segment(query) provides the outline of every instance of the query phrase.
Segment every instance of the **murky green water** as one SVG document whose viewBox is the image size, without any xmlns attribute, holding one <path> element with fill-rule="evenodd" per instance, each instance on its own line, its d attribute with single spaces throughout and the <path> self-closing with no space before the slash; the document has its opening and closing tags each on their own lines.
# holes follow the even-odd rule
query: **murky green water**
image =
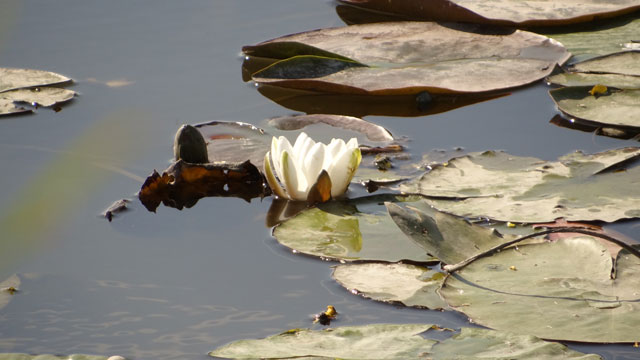
<svg viewBox="0 0 640 360">
<path fill-rule="evenodd" d="M 271 199 L 247 203 L 239 199 L 209 198 L 184 211 L 162 207 L 150 214 L 135 200 L 130 210 L 110 223 L 98 215 L 115 200 L 133 197 L 144 178 L 154 169 L 163 169 L 169 164 L 173 134 L 181 124 L 218 120 L 244 121 L 260 125 L 265 118 L 293 113 L 261 96 L 251 85 L 242 82 L 240 47 L 274 37 L 311 29 L 342 25 L 331 2 L 323 0 L 95 1 L 25 1 L 3 0 L 0 4 L 0 66 L 44 69 L 64 74 L 77 80 L 73 88 L 81 96 L 58 113 L 42 108 L 34 115 L 0 119 L 0 242 L 0 280 L 16 272 L 22 277 L 21 290 L 0 313 L 0 352 L 119 354 L 131 359 L 205 359 L 208 351 L 231 340 L 264 336 L 289 328 L 310 326 L 311 315 L 332 303 L 341 314 L 340 325 L 380 322 L 425 322 L 453 328 L 468 324 L 464 317 L 456 314 L 401 308 L 368 301 L 348 293 L 330 279 L 330 263 L 292 254 L 274 241 L 263 222 Z M 511 96 L 424 118 L 368 117 L 398 135 L 411 137 L 410 150 L 417 159 L 424 151 L 462 146 L 469 150 L 502 149 L 514 154 L 552 159 L 578 148 L 590 152 L 634 144 L 549 125 L 555 111 L 543 84 L 524 89 Z M 629 346 L 577 346 L 582 350 L 601 353 L 610 359 L 630 358 L 639 352 Z M 627 223 L 613 227 L 633 237 L 638 223 Z"/>
</svg>

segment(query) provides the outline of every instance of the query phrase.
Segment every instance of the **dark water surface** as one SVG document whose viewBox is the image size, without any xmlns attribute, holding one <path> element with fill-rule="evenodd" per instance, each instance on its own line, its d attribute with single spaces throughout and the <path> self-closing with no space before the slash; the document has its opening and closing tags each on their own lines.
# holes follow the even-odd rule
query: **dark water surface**
<svg viewBox="0 0 640 360">
<path fill-rule="evenodd" d="M 73 77 L 79 97 L 58 113 L 42 108 L 34 115 L 0 119 L 0 281 L 17 272 L 22 279 L 21 290 L 0 313 L 0 352 L 119 354 L 131 359 L 205 359 L 207 351 L 232 340 L 265 336 L 290 328 L 310 326 L 310 315 L 332 304 L 342 313 L 338 326 L 379 322 L 427 322 L 455 328 L 469 323 L 459 314 L 401 308 L 368 301 L 348 293 L 331 280 L 329 263 L 293 254 L 276 243 L 263 223 L 271 200 L 245 202 L 239 199 L 209 198 L 184 211 L 161 207 L 154 215 L 134 200 L 129 211 L 110 223 L 98 215 L 113 201 L 136 194 L 142 180 L 154 169 L 163 169 L 169 164 L 173 135 L 180 124 L 219 120 L 243 121 L 260 125 L 266 118 L 293 113 L 260 95 L 252 85 L 241 82 L 241 46 L 290 33 L 343 24 L 334 11 L 335 4 L 324 0 L 97 1 L 81 0 L 0 1 L 0 66 L 49 70 Z M 588 133 L 560 128 L 548 123 L 556 112 L 543 84 L 518 91 L 514 95 L 426 118 L 367 117 L 397 134 L 411 137 L 410 151 L 417 156 L 434 148 L 449 149 L 460 145 L 468 150 L 503 149 L 515 155 L 535 156 L 550 160 L 576 149 L 593 152 L 637 143 L 594 136 Z M 580 349 L 600 353 L 611 359 L 630 358 L 639 351 L 628 346 L 576 346 Z M 637 223 L 628 222 L 613 227 L 633 237 Z"/>
</svg>

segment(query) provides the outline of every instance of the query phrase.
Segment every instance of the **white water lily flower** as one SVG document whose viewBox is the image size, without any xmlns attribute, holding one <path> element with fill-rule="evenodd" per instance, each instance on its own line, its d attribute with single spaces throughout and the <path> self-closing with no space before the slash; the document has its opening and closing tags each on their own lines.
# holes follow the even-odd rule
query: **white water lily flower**
<svg viewBox="0 0 640 360">
<path fill-rule="evenodd" d="M 298 137 L 293 145 L 283 136 L 273 137 L 270 151 L 265 155 L 264 170 L 268 183 L 276 196 L 290 200 L 313 201 L 318 201 L 318 193 L 322 201 L 326 201 L 329 197 L 335 198 L 345 193 L 361 161 L 361 154 L 356 137 L 346 143 L 341 139 L 332 139 L 329 145 L 314 141 L 303 131 Z"/>
</svg>

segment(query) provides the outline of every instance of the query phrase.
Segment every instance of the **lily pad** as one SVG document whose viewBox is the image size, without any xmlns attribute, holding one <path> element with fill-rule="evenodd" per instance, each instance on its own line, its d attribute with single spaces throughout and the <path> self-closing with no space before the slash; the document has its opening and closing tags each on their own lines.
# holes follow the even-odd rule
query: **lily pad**
<svg viewBox="0 0 640 360">
<path fill-rule="evenodd" d="M 599 96 L 595 96 L 589 93 L 593 86 L 572 86 L 552 90 L 548 91 L 553 100 L 561 111 L 569 116 L 598 123 L 616 126 L 640 127 L 640 89 L 609 89 L 607 93 Z"/>
<path fill-rule="evenodd" d="M 469 316 L 474 322 L 494 329 L 532 335 L 547 339 L 572 341 L 609 343 L 640 341 L 637 325 L 640 321 L 640 260 L 625 250 L 620 251 L 614 264 L 606 248 L 598 240 L 588 237 L 563 238 L 556 242 L 520 245 L 516 248 L 506 249 L 489 257 L 481 258 L 447 277 L 439 292 L 452 308 Z"/>
<path fill-rule="evenodd" d="M 496 246 L 517 238 L 513 235 L 503 235 L 490 228 L 472 224 L 461 218 L 427 208 L 423 205 L 419 207 L 407 205 L 403 206 L 391 203 L 386 203 L 387 208 L 392 218 L 403 233 L 428 252 L 447 264 L 454 264 L 486 251 Z"/>
<path fill-rule="evenodd" d="M 339 0 L 344 3 L 378 12 L 394 14 L 411 19 L 463 22 L 515 26 L 555 26 L 579 23 L 616 16 L 634 11 L 640 8 L 639 4 L 633 0 L 627 0 L 604 2 L 596 0 L 566 1 L 560 3 L 552 0 L 410 0 L 396 0 L 392 2 L 385 0 Z"/>
<path fill-rule="evenodd" d="M 7 279 L 0 283 L 0 310 L 7 305 L 15 294 L 19 289 L 20 283 L 20 278 L 14 274 Z"/>
<path fill-rule="evenodd" d="M 640 18 L 628 17 L 626 18 L 616 19 L 611 22 L 592 28 L 579 31 L 572 30 L 568 32 L 547 34 L 552 38 L 560 42 L 574 55 L 582 58 L 608 54 L 626 50 L 630 50 L 637 46 L 640 36 Z"/>
<path fill-rule="evenodd" d="M 379 195 L 341 201 L 333 201 L 310 208 L 283 222 L 274 229 L 273 234 L 279 243 L 298 252 L 328 259 L 349 261 L 360 260 L 380 260 L 393 262 L 405 259 L 416 261 L 435 261 L 433 257 L 427 255 L 425 251 L 405 237 L 399 229 L 394 225 L 383 204 L 386 201 L 406 201 L 411 199 L 389 195 Z"/>
<path fill-rule="evenodd" d="M 213 121 L 193 126 L 201 132 L 207 144 L 208 158 L 210 162 L 243 162 L 248 160 L 259 169 L 262 171 L 264 156 L 271 146 L 271 141 L 272 137 L 266 133 L 266 131 L 251 124 L 239 122 L 219 121 Z"/>
<path fill-rule="evenodd" d="M 464 217 L 487 217 L 495 220 L 527 223 L 536 222 L 549 222 L 561 216 L 570 221 L 602 220 L 610 222 L 625 218 L 640 217 L 640 188 L 636 186 L 640 173 L 640 166 L 628 168 L 623 171 L 606 171 L 640 155 L 640 148 L 623 148 L 590 155 L 577 152 L 553 162 L 532 158 L 514 156 L 501 152 L 490 151 L 472 154 L 452 159 L 447 166 L 438 167 L 411 182 L 401 184 L 400 189 L 406 193 L 419 193 L 433 198 L 426 201 L 439 210 Z"/>
<path fill-rule="evenodd" d="M 567 86 L 594 86 L 598 84 L 616 88 L 627 89 L 640 89 L 640 51 L 624 51 L 594 58 L 574 64 L 568 67 L 567 72 L 554 75 L 547 78 L 548 82 L 558 85 Z"/>
<path fill-rule="evenodd" d="M 47 71 L 27 69 L 5 68 L 0 68 L 0 115 L 6 115 L 25 112 L 31 112 L 32 108 L 27 108 L 17 105 L 20 103 L 25 103 L 35 106 L 43 106 L 47 107 L 70 100 L 74 97 L 76 93 L 70 90 L 54 87 L 71 83 L 71 79 L 62 75 Z"/>
<path fill-rule="evenodd" d="M 365 135 L 368 140 L 375 142 L 389 142 L 394 140 L 393 136 L 388 130 L 383 127 L 361 119 L 356 117 L 340 115 L 320 114 L 313 114 L 309 115 L 298 115 L 277 117 L 269 119 L 268 124 L 280 130 L 300 130 L 310 125 L 319 124 L 325 124 L 337 128 L 354 131 Z"/>
<path fill-rule="evenodd" d="M 600 359 L 599 355 L 586 355 L 569 349 L 561 344 L 544 341 L 532 336 L 526 336 L 481 329 L 462 328 L 460 333 L 441 341 L 423 338 L 420 334 L 426 332 L 427 336 L 439 327 L 429 324 L 370 324 L 372 325 L 341 327 L 322 330 L 294 329 L 262 339 L 254 340 L 240 340 L 221 347 L 209 353 L 210 356 L 238 359 L 258 358 L 279 359 L 306 358 L 367 359 L 416 359 L 420 358 L 441 359 L 463 358 L 468 359 L 569 359 L 573 358 L 586 359 Z"/>
<path fill-rule="evenodd" d="M 66 356 L 53 355 L 49 354 L 33 355 L 21 353 L 0 353 L 0 360 L 109 360 L 109 358 L 104 356 L 91 355 L 75 354 L 70 355 Z"/>
<path fill-rule="evenodd" d="M 445 277 L 443 273 L 423 267 L 414 265 L 397 263 L 390 264 L 378 263 L 367 263 L 363 264 L 352 264 L 335 266 L 332 275 L 335 280 L 349 291 L 377 301 L 399 303 L 407 306 L 434 309 L 444 309 L 448 306 L 435 291 L 441 286 Z"/>
<path fill-rule="evenodd" d="M 327 93 L 373 95 L 399 95 L 416 94 L 426 91 L 433 94 L 450 94 L 491 92 L 529 84 L 547 76 L 553 69 L 555 65 L 564 63 L 570 55 L 561 44 L 544 36 L 520 30 L 497 34 L 474 32 L 468 27 L 457 29 L 430 22 L 397 22 L 359 25 L 318 30 L 286 36 L 243 48 L 243 52 L 249 56 L 267 56 L 283 59 L 253 74 L 253 80 L 262 84 Z M 291 57 L 291 47 L 299 43 L 338 55 L 342 58 L 321 58 L 327 61 L 353 61 L 367 66 L 335 67 L 335 72 L 321 76 L 312 71 L 308 73 L 298 65 L 304 55 Z M 274 51 L 274 45 L 279 45 L 278 52 Z"/>
</svg>

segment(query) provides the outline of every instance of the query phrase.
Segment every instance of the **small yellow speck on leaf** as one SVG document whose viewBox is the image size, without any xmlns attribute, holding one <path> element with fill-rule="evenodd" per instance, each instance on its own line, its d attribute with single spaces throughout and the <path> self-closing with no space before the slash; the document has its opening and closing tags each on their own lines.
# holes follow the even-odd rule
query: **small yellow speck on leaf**
<svg viewBox="0 0 640 360">
<path fill-rule="evenodd" d="M 589 94 L 595 97 L 599 97 L 598 96 L 607 94 L 608 90 L 609 89 L 605 86 L 600 84 L 596 84 L 589 92 Z"/>
<path fill-rule="evenodd" d="M 517 270 L 516 266 L 510 266 L 509 269 L 513 271 L 517 271 Z"/>
</svg>

